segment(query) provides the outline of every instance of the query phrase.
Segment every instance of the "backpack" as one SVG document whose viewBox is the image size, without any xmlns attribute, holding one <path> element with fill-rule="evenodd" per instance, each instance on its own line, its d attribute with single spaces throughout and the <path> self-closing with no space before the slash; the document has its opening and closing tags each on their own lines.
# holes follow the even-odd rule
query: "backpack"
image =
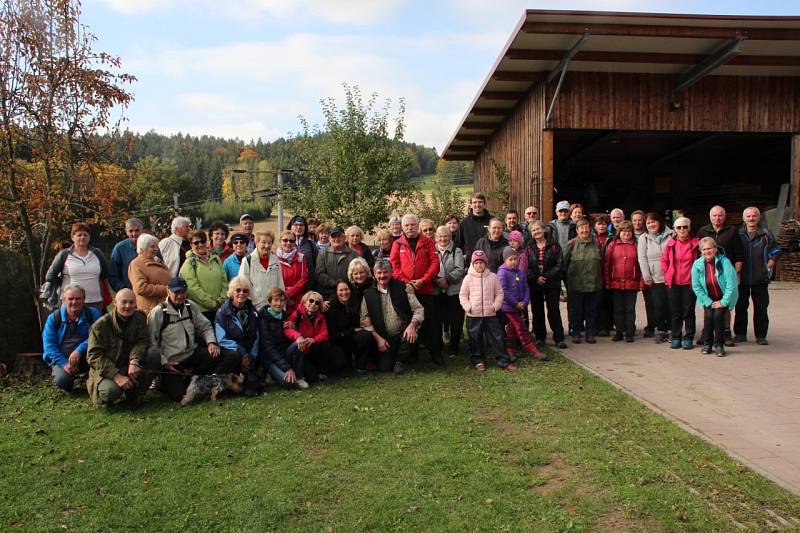
<svg viewBox="0 0 800 533">
<path fill-rule="evenodd" d="M 188 316 L 173 321 L 170 315 L 166 313 L 167 307 L 166 301 L 161 303 L 162 317 L 162 323 L 159 329 L 159 341 L 160 341 L 164 330 L 171 324 L 176 324 L 183 321 L 188 320 L 186 319 L 193 321 L 193 316 L 192 307 L 188 301 L 184 304 L 186 308 Z"/>
<path fill-rule="evenodd" d="M 61 311 L 60 308 L 53 312 L 54 318 L 54 325 L 57 331 L 59 330 L 63 322 L 61 315 Z M 87 323 L 91 324 L 93 321 L 93 317 L 89 308 L 84 306 L 83 310 L 83 314 L 85 319 Z"/>
</svg>

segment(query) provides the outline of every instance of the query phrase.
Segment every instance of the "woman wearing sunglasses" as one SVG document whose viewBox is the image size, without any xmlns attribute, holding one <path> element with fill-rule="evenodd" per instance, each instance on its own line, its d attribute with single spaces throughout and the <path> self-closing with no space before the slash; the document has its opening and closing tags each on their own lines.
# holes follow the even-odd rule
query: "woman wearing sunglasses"
<svg viewBox="0 0 800 533">
<path fill-rule="evenodd" d="M 305 256 L 298 248 L 296 244 L 296 235 L 291 231 L 287 230 L 282 233 L 280 237 L 280 241 L 276 253 L 281 270 L 285 287 L 284 288 L 287 298 L 286 308 L 288 313 L 292 314 L 297 307 L 309 281 L 308 260 Z"/>
<path fill-rule="evenodd" d="M 692 267 L 695 260 L 699 258 L 698 238 L 690 235 L 690 220 L 685 217 L 679 217 L 674 223 L 675 237 L 670 239 L 666 245 L 661 260 L 661 268 L 666 286 L 671 316 L 671 348 L 689 350 L 693 348 L 696 326 L 696 317 L 695 313 L 696 297 L 692 287 Z"/>
<path fill-rule="evenodd" d="M 333 349 L 329 340 L 328 328 L 322 310 L 322 297 L 318 292 L 310 291 L 304 294 L 297 309 L 288 318 L 288 324 L 283 333 L 292 343 L 286 351 L 290 359 L 296 358 L 298 350 L 304 354 L 304 374 L 307 381 L 315 381 L 327 379 L 327 374 L 344 368 L 347 362 L 343 359 L 341 351 Z"/>
<path fill-rule="evenodd" d="M 210 322 L 214 322 L 216 311 L 227 298 L 228 283 L 221 260 L 218 256 L 210 252 L 206 233 L 201 230 L 195 230 L 190 235 L 191 250 L 186 254 L 186 259 L 180 270 L 180 276 L 185 279 L 188 287 L 187 297 L 196 304 L 202 313 Z"/>
<path fill-rule="evenodd" d="M 255 373 L 256 363 L 258 358 L 259 342 L 258 314 L 250 299 L 251 285 L 245 278 L 237 277 L 229 282 L 227 288 L 227 298 L 217 311 L 214 323 L 216 338 L 221 347 L 238 353 L 241 359 L 241 372 L 245 374 L 244 395 L 253 396 L 260 392 L 259 381 Z"/>
</svg>

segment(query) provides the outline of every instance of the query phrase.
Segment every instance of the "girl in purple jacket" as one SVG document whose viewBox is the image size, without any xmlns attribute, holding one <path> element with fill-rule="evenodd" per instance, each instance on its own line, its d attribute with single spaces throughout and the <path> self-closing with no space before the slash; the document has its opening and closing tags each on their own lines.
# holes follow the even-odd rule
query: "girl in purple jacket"
<svg viewBox="0 0 800 533">
<path fill-rule="evenodd" d="M 518 254 L 512 247 L 506 247 L 503 251 L 504 264 L 499 267 L 497 275 L 504 295 L 501 311 L 502 310 L 506 323 L 505 327 L 507 352 L 512 358 L 515 353 L 514 343 L 518 343 L 525 352 L 535 359 L 544 360 L 543 354 L 538 351 L 523 318 L 523 313 L 527 313 L 530 296 L 526 273 L 518 269 Z"/>
</svg>

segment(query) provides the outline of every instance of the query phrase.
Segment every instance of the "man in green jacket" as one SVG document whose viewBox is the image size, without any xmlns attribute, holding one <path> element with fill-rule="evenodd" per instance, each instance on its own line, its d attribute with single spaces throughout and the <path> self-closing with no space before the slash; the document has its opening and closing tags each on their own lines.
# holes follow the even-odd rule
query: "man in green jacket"
<svg viewBox="0 0 800 533">
<path fill-rule="evenodd" d="M 148 370 L 156 370 L 161 366 L 158 357 L 148 357 L 149 331 L 147 325 L 147 319 L 143 312 L 136 309 L 135 294 L 129 289 L 125 288 L 116 293 L 114 311 L 103 316 L 94 323 L 89 333 L 87 359 L 90 368 L 87 386 L 93 404 L 97 407 L 108 408 L 124 394 L 129 403 L 134 404 L 148 389 L 151 379 Z"/>
</svg>

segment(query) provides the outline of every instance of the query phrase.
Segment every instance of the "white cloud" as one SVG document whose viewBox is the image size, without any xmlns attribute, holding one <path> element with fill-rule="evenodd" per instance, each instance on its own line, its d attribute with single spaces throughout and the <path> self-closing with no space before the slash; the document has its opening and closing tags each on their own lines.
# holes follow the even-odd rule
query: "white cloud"
<svg viewBox="0 0 800 533">
<path fill-rule="evenodd" d="M 142 133 L 152 130 L 162 134 L 169 135 L 177 133 L 190 134 L 197 136 L 208 135 L 225 138 L 238 138 L 244 141 L 254 140 L 260 138 L 265 141 L 272 140 L 287 135 L 287 132 L 271 127 L 260 121 L 233 122 L 215 121 L 181 122 L 171 122 L 167 124 L 142 124 L 132 121 L 125 126 L 130 130 Z"/>
</svg>

